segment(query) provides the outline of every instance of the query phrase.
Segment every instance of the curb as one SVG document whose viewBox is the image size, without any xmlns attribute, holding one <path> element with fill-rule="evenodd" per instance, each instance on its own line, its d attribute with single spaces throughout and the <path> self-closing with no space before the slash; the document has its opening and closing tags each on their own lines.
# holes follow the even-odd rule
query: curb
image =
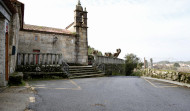
<svg viewBox="0 0 190 111">
<path fill-rule="evenodd" d="M 150 77 L 146 77 L 142 76 L 141 78 L 149 79 L 154 80 L 163 81 L 161 82 L 166 82 L 174 84 L 181 86 L 185 86 L 189 88 L 190 88 L 190 84 L 177 82 L 176 81 L 172 81 L 163 79 L 159 79 Z"/>
</svg>

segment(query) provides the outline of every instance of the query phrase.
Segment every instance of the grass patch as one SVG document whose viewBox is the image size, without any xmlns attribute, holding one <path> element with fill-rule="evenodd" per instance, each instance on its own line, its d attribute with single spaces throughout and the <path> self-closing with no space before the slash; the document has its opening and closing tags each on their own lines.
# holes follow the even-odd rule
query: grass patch
<svg viewBox="0 0 190 111">
<path fill-rule="evenodd" d="M 112 75 L 115 76 L 125 76 L 125 74 L 115 73 L 113 71 Z"/>
<path fill-rule="evenodd" d="M 10 86 L 26 86 L 26 82 L 22 80 L 20 83 L 16 83 L 10 82 L 7 84 Z"/>
<path fill-rule="evenodd" d="M 129 75 L 132 76 L 142 76 L 142 72 L 140 71 L 136 71 L 131 74 Z"/>
</svg>

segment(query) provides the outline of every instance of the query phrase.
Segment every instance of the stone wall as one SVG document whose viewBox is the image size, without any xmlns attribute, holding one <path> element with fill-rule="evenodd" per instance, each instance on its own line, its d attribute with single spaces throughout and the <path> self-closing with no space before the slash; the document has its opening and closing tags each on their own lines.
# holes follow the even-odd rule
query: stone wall
<svg viewBox="0 0 190 111">
<path fill-rule="evenodd" d="M 125 64 L 125 61 L 122 59 L 110 57 L 100 56 L 94 55 L 94 62 L 97 64 L 102 64 L 100 63 L 109 64 Z"/>
<path fill-rule="evenodd" d="M 190 83 L 190 73 L 186 73 L 173 71 L 161 70 L 147 69 L 143 70 L 142 71 L 142 75 L 145 76 L 156 78 L 169 80 L 181 82 L 186 83 Z"/>
<path fill-rule="evenodd" d="M 10 26 L 11 24 L 9 39 L 9 70 L 10 74 L 14 72 L 15 70 L 17 58 L 18 43 L 19 39 L 19 32 L 20 28 L 19 15 L 18 13 L 17 13 L 13 15 L 12 20 Z M 12 47 L 14 46 L 16 47 L 16 51 L 14 55 L 12 55 Z"/>
<path fill-rule="evenodd" d="M 9 6 L 11 5 L 11 2 L 9 5 L 5 6 L 5 4 L 1 2 L 3 2 L 2 0 L 0 3 L 0 86 L 4 86 L 8 83 L 7 82 L 5 79 L 5 65 L 6 67 L 5 58 L 5 52 L 6 48 L 5 39 L 6 38 L 5 36 L 6 30 L 8 33 L 8 75 L 9 75 L 15 71 L 17 55 L 18 54 L 12 55 L 12 47 L 15 46 L 17 48 L 18 48 L 18 43 L 19 35 L 20 25 L 21 23 L 20 18 L 22 18 L 19 14 L 23 15 L 17 11 L 21 8 L 19 4 L 18 7 L 14 2 L 14 5 L 12 4 L 13 6 Z M 16 49 L 16 54 L 17 52 L 17 50 Z M 8 27 L 5 26 L 8 25 Z M 5 29 L 8 28 L 8 30 Z M 6 1 L 9 2 L 11 1 Z M 14 7 L 14 10 L 13 8 Z"/>
<path fill-rule="evenodd" d="M 5 19 L 1 18 L 0 19 L 0 86 L 5 86 Z"/>
<path fill-rule="evenodd" d="M 19 34 L 19 41 L 18 52 L 21 53 L 32 53 L 34 49 L 35 50 L 40 50 L 40 53 L 61 53 L 64 60 L 69 63 L 75 63 L 76 61 L 76 49 L 75 45 L 76 37 L 72 35 L 73 36 L 59 34 L 43 33 L 36 32 L 24 31 L 20 31 Z M 56 36 L 57 37 L 57 41 L 55 42 L 53 42 L 53 40 Z M 37 39 L 35 38 L 36 36 L 37 38 Z"/>
<path fill-rule="evenodd" d="M 125 73 L 124 64 L 105 64 L 105 74 L 108 75 L 123 75 Z"/>
</svg>

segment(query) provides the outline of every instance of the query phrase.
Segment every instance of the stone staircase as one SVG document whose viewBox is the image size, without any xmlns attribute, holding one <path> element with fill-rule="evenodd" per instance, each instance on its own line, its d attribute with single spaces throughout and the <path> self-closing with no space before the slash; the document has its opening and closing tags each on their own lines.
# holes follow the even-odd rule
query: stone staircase
<svg viewBox="0 0 190 111">
<path fill-rule="evenodd" d="M 97 70 L 93 70 L 95 69 L 91 66 L 69 66 L 69 71 L 72 76 L 68 77 L 72 79 L 73 78 L 80 78 L 95 77 L 100 77 L 106 75 L 102 72 Z"/>
</svg>

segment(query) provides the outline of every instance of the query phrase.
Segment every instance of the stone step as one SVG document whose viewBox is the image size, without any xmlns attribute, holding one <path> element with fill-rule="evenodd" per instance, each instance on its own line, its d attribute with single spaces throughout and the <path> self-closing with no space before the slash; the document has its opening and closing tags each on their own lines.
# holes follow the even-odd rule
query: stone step
<svg viewBox="0 0 190 111">
<path fill-rule="evenodd" d="M 84 72 L 84 73 L 87 72 L 99 72 L 101 71 L 89 70 L 69 70 L 70 74 L 71 73 Z"/>
<path fill-rule="evenodd" d="M 68 68 L 71 70 L 95 70 L 92 68 Z"/>
<path fill-rule="evenodd" d="M 72 76 L 68 78 L 82 78 L 91 77 L 104 76 L 104 73 L 100 72 L 102 71 L 94 70 L 95 69 L 91 66 L 70 66 L 69 69 L 69 71 Z"/>
<path fill-rule="evenodd" d="M 96 71 L 93 69 L 69 69 L 69 71 Z"/>
<path fill-rule="evenodd" d="M 71 73 L 69 74 L 76 75 L 88 75 L 86 74 L 90 75 L 95 74 L 99 74 L 103 72 L 78 72 L 76 73 Z"/>
<path fill-rule="evenodd" d="M 100 73 L 102 74 L 97 74 L 87 75 L 83 75 L 77 76 L 77 75 L 69 77 L 70 79 L 79 78 L 85 78 L 96 77 L 100 77 L 104 76 L 104 73 Z"/>
</svg>

